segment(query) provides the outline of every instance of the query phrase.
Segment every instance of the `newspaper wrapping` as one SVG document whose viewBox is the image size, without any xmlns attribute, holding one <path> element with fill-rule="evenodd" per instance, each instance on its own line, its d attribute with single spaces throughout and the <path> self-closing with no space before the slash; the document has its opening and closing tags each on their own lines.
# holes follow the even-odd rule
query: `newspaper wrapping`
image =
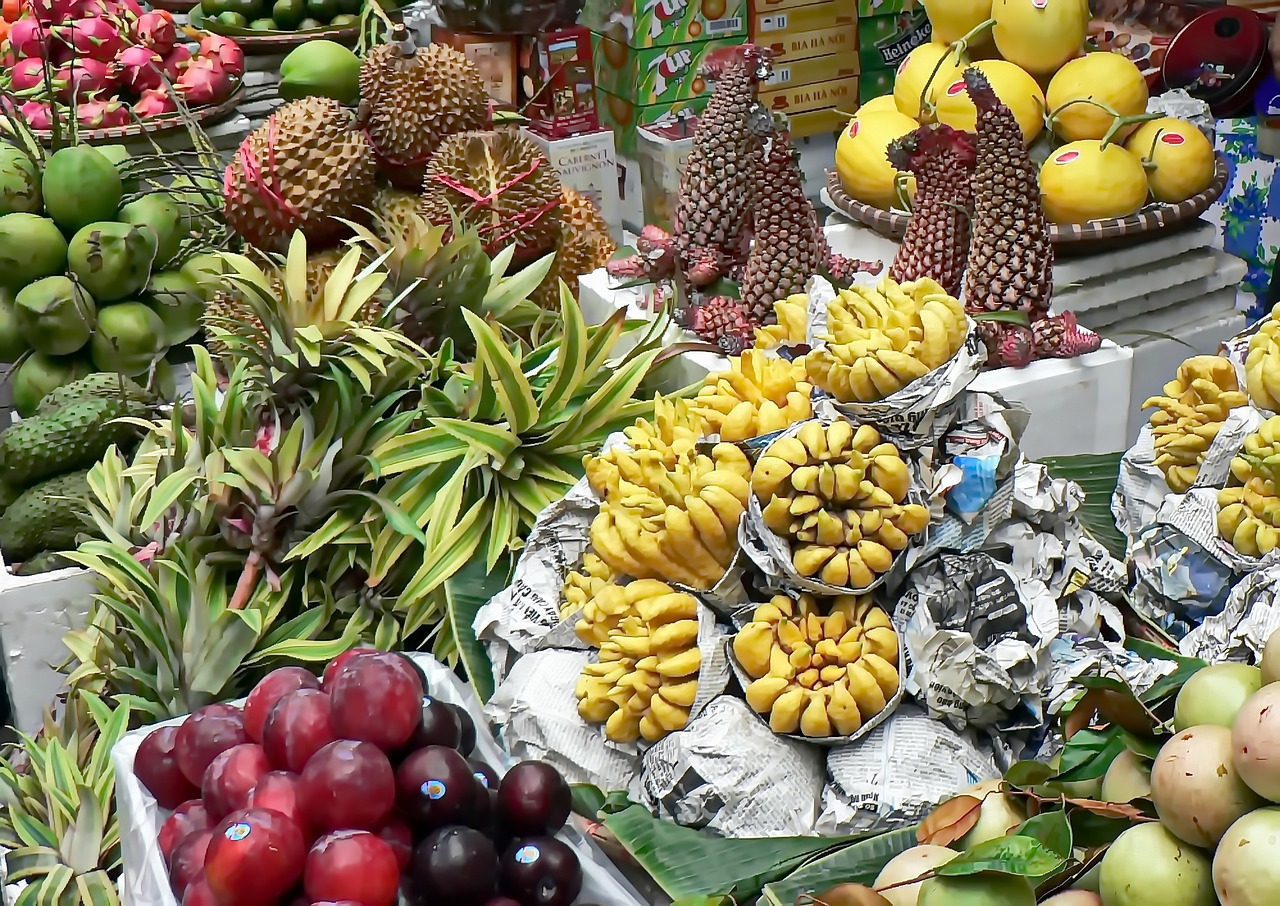
<svg viewBox="0 0 1280 906">
<path fill-rule="evenodd" d="M 1174 672 L 1177 667 L 1176 661 L 1160 659 L 1147 660 L 1128 650 L 1119 643 L 1076 634 L 1065 634 L 1051 642 L 1050 651 L 1052 662 L 1048 685 L 1049 714 L 1057 714 L 1068 704 L 1075 701 L 1080 692 L 1079 678 L 1086 675 L 1107 677 L 1121 681 L 1137 694 L 1145 692 L 1159 679 Z"/>
<path fill-rule="evenodd" d="M 166 813 L 139 781 L 133 770 L 135 756 L 143 740 L 156 726 L 149 726 L 126 734 L 110 753 L 116 773 L 116 800 L 119 819 L 123 869 L 118 885 L 121 902 L 130 906 L 177 906 L 160 849 L 158 833 Z M 576 817 L 556 835 L 573 848 L 583 867 L 584 881 L 582 896 L 585 901 L 621 906 L 644 906 L 648 901 L 641 897 L 584 831 Z M 414 659 L 425 671 L 432 696 L 463 707 L 474 716 L 478 727 L 484 727 L 483 712 L 479 702 L 469 688 L 446 666 L 425 655 L 415 654 Z M 486 730 L 478 734 L 476 755 L 503 774 L 511 761 Z M 174 725 L 186 718 L 178 718 L 159 725 Z"/>
<path fill-rule="evenodd" d="M 1182 119 L 1195 125 L 1210 141 L 1214 141 L 1216 121 L 1208 103 L 1198 98 L 1194 98 L 1184 89 L 1178 88 L 1148 99 L 1146 112 Z"/>
<path fill-rule="evenodd" d="M 1280 628 L 1280 564 L 1273 564 L 1247 574 L 1233 586 L 1221 612 L 1208 616 L 1178 642 L 1181 653 L 1213 662 L 1228 660 L 1256 663 L 1271 634 Z"/>
<path fill-rule="evenodd" d="M 707 828 L 725 837 L 762 837 L 813 834 L 824 780 L 822 750 L 778 736 L 758 721 L 743 700 L 720 695 L 682 731 L 676 732 L 655 743 L 644 755 L 641 783 L 643 802 L 660 817 L 688 827 Z"/>
<path fill-rule="evenodd" d="M 972 732 L 957 732 L 913 706 L 904 706 L 857 746 L 829 750 L 826 763 L 829 780 L 822 794 L 822 810 L 815 828 L 819 834 L 833 835 L 880 833 L 905 827 L 922 819 L 932 807 L 969 785 L 1000 776 L 991 753 Z"/>
</svg>

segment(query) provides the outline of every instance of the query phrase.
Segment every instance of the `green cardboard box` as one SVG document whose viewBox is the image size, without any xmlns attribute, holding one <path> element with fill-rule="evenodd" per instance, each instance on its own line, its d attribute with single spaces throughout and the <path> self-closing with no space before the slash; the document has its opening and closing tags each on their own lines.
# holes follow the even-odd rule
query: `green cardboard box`
<svg viewBox="0 0 1280 906">
<path fill-rule="evenodd" d="M 890 69 L 878 69 L 862 72 L 859 88 L 859 104 L 865 104 L 875 98 L 891 94 L 895 83 L 896 70 Z"/>
<path fill-rule="evenodd" d="M 593 61 L 596 87 L 639 106 L 675 102 L 709 95 L 714 85 L 701 75 L 702 64 L 708 55 L 715 51 L 740 44 L 741 38 L 718 39 L 642 49 L 632 48 L 609 37 L 593 34 Z"/>
<path fill-rule="evenodd" d="M 597 101 L 598 115 L 602 127 L 613 130 L 618 154 L 624 157 L 637 158 L 638 131 L 642 126 L 675 122 L 681 119 L 691 120 L 705 108 L 709 98 L 702 97 L 651 105 L 638 105 L 597 88 Z"/>
<path fill-rule="evenodd" d="M 862 19 L 901 13 L 901 12 L 922 9 L 922 4 L 917 0 L 858 0 L 858 17 Z"/>
<path fill-rule="evenodd" d="M 861 19 L 858 24 L 859 53 L 863 71 L 888 68 L 896 70 L 906 56 L 917 47 L 929 41 L 932 33 L 931 25 L 923 9 L 917 9 L 913 11 Z"/>
<path fill-rule="evenodd" d="M 682 44 L 693 41 L 746 36 L 748 26 L 748 0 L 586 0 L 579 22 L 594 31 L 606 35 L 637 49 Z"/>
</svg>

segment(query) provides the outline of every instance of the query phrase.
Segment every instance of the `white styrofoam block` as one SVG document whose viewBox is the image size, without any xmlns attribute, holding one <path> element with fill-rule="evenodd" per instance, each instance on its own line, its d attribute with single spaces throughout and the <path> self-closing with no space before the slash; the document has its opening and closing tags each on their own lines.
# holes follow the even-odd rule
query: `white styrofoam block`
<svg viewBox="0 0 1280 906">
<path fill-rule="evenodd" d="M 1146 293 L 1109 306 L 1082 311 L 1072 304 L 1073 297 L 1065 294 L 1055 298 L 1055 304 L 1080 315 L 1080 321 L 1084 326 L 1101 333 L 1118 342 L 1127 343 L 1130 338 L 1122 334 L 1124 330 L 1137 331 L 1136 336 L 1144 336 L 1149 327 L 1146 323 L 1151 317 L 1167 315 L 1176 319 L 1188 305 L 1225 287 L 1236 285 L 1246 274 L 1246 266 L 1242 260 L 1226 253 L 1214 250 L 1198 250 L 1186 253 L 1188 260 L 1210 255 L 1212 270 L 1207 275 L 1189 282 L 1165 287 L 1161 278 L 1163 271 L 1157 270 L 1147 275 L 1153 288 Z"/>
<path fill-rule="evenodd" d="M 626 229 L 637 233 L 645 226 L 641 177 L 641 166 L 638 160 L 619 155 L 617 160 L 620 212 L 622 224 Z"/>
<path fill-rule="evenodd" d="M 1209 276 L 1218 266 L 1217 253 L 1209 249 L 1187 251 L 1178 258 L 1153 267 L 1150 263 L 1114 273 L 1106 277 L 1092 277 L 1086 281 L 1055 292 L 1052 302 L 1054 309 L 1062 311 L 1070 310 L 1080 314 L 1097 310 L 1108 311 L 1136 299 L 1144 299 L 1158 307 L 1162 293 L 1176 287 L 1197 282 Z"/>
<path fill-rule="evenodd" d="M 68 652 L 61 640 L 66 632 L 85 627 L 93 591 L 87 572 L 79 569 L 69 569 L 28 577 L 16 577 L 0 567 L 0 643 L 3 647 L 3 665 L 8 692 L 13 706 L 13 723 L 22 732 L 33 733 L 41 728 L 44 710 L 51 707 L 63 684 L 63 676 L 54 668 L 66 659 Z"/>
<path fill-rule="evenodd" d="M 980 373 L 970 390 L 1001 394 L 1007 399 L 1020 401 L 1032 414 L 1021 444 L 1022 451 L 1029 457 L 1115 452 L 1128 448 L 1128 411 L 1126 405 L 1116 403 L 1129 400 L 1133 351 L 1105 340 L 1099 350 L 1079 358 L 1039 360 L 1024 368 L 1005 368 Z"/>
</svg>

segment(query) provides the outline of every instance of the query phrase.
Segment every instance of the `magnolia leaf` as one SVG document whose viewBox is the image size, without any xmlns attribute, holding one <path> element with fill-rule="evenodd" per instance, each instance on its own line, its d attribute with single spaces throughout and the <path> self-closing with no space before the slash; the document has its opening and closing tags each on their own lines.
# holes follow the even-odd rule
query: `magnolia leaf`
<svg viewBox="0 0 1280 906">
<path fill-rule="evenodd" d="M 1072 831 L 1066 815 L 1062 810 L 1041 813 L 1028 819 L 1014 831 L 1014 833 L 1036 839 L 1050 851 L 1065 859 L 1071 858 L 1073 844 Z"/>
<path fill-rule="evenodd" d="M 976 825 L 981 811 L 982 799 L 968 795 L 960 795 L 943 803 L 933 810 L 920 824 L 917 829 L 917 843 L 928 844 L 947 846 L 961 839 Z"/>
<path fill-rule="evenodd" d="M 1119 726 L 1111 726 L 1102 730 L 1082 729 L 1075 733 L 1066 743 L 1062 751 L 1059 774 L 1053 779 L 1064 782 L 1088 781 L 1102 777 L 1116 757 L 1126 749 L 1123 731 Z"/>
</svg>

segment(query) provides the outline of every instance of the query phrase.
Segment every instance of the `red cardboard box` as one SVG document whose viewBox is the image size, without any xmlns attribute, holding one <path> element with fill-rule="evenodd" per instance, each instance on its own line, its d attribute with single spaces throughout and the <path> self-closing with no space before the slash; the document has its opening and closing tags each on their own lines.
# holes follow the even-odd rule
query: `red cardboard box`
<svg viewBox="0 0 1280 906">
<path fill-rule="evenodd" d="M 599 130 L 595 97 L 591 37 L 590 30 L 579 25 L 564 29 L 521 39 L 519 66 L 520 70 L 519 107 L 529 121 L 529 128 L 550 138 L 561 138 Z"/>
</svg>

